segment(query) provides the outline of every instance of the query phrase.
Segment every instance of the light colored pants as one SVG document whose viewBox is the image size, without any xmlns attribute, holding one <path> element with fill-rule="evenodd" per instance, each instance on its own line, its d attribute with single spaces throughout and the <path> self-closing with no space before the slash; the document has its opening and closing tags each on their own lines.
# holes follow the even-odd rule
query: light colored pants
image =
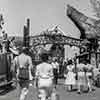
<svg viewBox="0 0 100 100">
<path fill-rule="evenodd" d="M 45 79 L 39 78 L 38 83 L 38 97 L 42 99 L 41 100 L 43 99 L 44 100 L 47 98 L 45 97 L 50 97 L 51 93 L 52 93 L 53 85 L 53 80 L 51 78 L 47 79 Z"/>
</svg>

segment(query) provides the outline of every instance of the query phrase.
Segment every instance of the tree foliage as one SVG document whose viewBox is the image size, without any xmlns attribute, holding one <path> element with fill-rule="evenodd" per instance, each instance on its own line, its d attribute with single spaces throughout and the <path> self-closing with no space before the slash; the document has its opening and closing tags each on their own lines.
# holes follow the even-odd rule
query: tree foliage
<svg viewBox="0 0 100 100">
<path fill-rule="evenodd" d="M 91 4 L 96 17 L 100 18 L 100 0 L 90 0 L 90 2 Z"/>
</svg>

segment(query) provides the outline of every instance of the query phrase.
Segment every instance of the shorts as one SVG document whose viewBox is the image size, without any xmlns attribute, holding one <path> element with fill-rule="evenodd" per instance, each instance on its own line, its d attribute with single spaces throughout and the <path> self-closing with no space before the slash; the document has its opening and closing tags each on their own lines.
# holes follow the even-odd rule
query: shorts
<svg viewBox="0 0 100 100">
<path fill-rule="evenodd" d="M 41 91 L 45 91 L 45 95 L 49 97 L 49 95 L 50 97 L 53 89 L 53 80 L 51 79 L 39 79 L 38 82 L 38 93 L 41 94 Z"/>
<path fill-rule="evenodd" d="M 29 80 L 26 80 L 20 79 L 19 82 L 20 87 L 23 88 L 28 88 L 29 86 Z"/>
</svg>

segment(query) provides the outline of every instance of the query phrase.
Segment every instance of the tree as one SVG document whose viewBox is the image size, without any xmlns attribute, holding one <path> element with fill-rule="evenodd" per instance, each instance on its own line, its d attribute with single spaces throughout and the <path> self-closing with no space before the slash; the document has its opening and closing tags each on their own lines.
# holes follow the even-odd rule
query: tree
<svg viewBox="0 0 100 100">
<path fill-rule="evenodd" d="M 91 4 L 96 17 L 100 18 L 100 0 L 90 0 L 90 2 Z"/>
</svg>

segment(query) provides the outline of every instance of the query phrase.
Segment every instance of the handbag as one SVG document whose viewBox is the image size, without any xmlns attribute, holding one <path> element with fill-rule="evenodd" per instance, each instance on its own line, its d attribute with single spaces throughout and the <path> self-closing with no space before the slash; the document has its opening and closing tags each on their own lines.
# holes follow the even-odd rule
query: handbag
<svg viewBox="0 0 100 100">
<path fill-rule="evenodd" d="M 19 73 L 18 78 L 20 79 L 29 80 L 29 70 L 26 68 L 19 68 Z"/>
<path fill-rule="evenodd" d="M 18 78 L 21 79 L 25 80 L 29 80 L 29 72 L 28 65 L 29 67 L 28 60 L 24 66 L 22 66 L 19 64 L 19 60 L 18 62 L 19 66 L 19 69 Z"/>
</svg>

